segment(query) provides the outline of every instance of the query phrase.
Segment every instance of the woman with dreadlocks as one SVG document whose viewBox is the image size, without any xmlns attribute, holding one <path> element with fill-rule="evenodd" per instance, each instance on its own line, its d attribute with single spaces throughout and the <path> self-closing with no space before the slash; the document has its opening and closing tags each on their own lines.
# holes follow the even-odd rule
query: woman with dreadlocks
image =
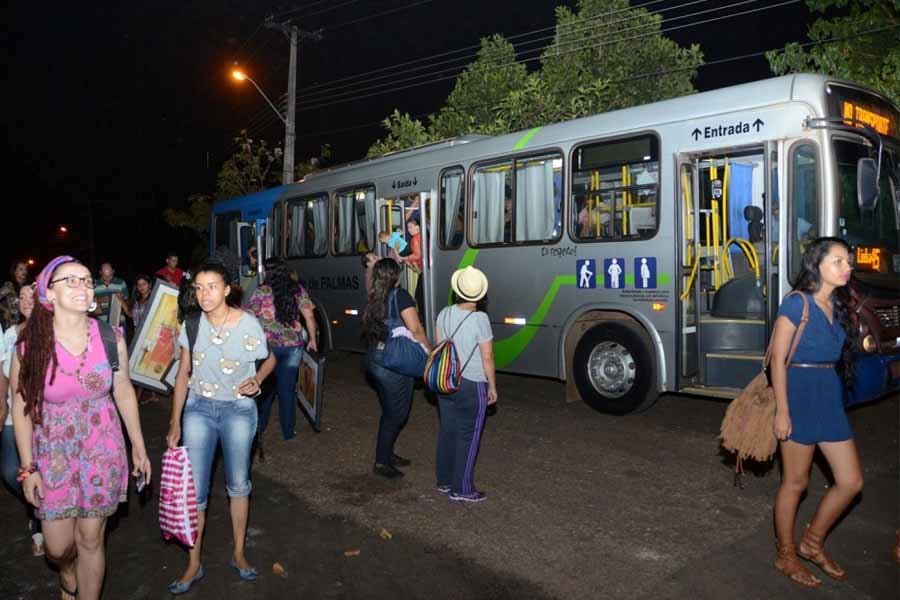
<svg viewBox="0 0 900 600">
<path fill-rule="evenodd" d="M 289 270 L 280 259 L 270 259 L 266 264 L 264 283 L 255 290 L 248 305 L 263 326 L 269 346 L 276 358 L 275 378 L 276 384 L 275 388 L 270 387 L 261 398 L 259 425 L 260 443 L 268 422 L 273 398 L 277 392 L 279 399 L 279 419 L 284 440 L 289 440 L 295 436 L 296 402 L 296 386 L 304 345 L 309 351 L 317 352 L 317 328 L 314 315 L 314 307 L 305 289 L 296 281 L 294 272 Z M 307 336 L 304 340 L 304 323 Z"/>
<path fill-rule="evenodd" d="M 128 467 L 119 414 L 130 437 L 135 476 L 149 483 L 151 468 L 142 435 L 135 393 L 128 375 L 126 342 L 117 331 L 118 371 L 112 372 L 97 322 L 87 316 L 94 303 L 94 281 L 89 270 L 71 257 L 63 256 L 53 259 L 38 276 L 36 290 L 38 302 L 17 343 L 10 376 L 15 388 L 13 411 L 14 430 L 21 464 L 17 474 L 27 501 L 36 507 L 36 515 L 41 519 L 47 558 L 60 569 L 60 586 L 63 600 L 92 600 L 100 597 L 105 570 L 104 533 L 106 520 L 127 497 Z"/>
<path fill-rule="evenodd" d="M 793 287 L 796 293 L 786 297 L 780 307 L 773 334 L 770 370 L 776 402 L 774 433 L 780 444 L 783 471 L 781 484 L 775 498 L 774 513 L 777 548 L 776 569 L 804 587 L 817 587 L 822 583 L 797 560 L 802 558 L 818 566 L 825 575 L 837 580 L 847 580 L 847 573 L 824 552 L 824 539 L 837 520 L 862 489 L 863 477 L 857 450 L 843 404 L 844 388 L 852 385 L 854 380 L 853 355 L 859 333 L 850 321 L 848 284 L 853 270 L 849 245 L 840 238 L 826 237 L 814 240 L 803 253 L 800 272 Z M 794 526 L 799 503 L 808 485 L 813 456 L 817 446 L 827 460 L 835 481 L 819 504 L 798 545 L 794 545 Z M 803 317 L 805 302 L 808 306 L 807 321 L 790 364 L 785 365 L 795 332 Z"/>
</svg>

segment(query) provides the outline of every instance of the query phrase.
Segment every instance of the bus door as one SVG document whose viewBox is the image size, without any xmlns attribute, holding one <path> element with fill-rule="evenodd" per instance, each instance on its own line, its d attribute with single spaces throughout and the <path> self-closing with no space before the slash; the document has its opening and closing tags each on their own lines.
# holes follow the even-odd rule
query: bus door
<svg viewBox="0 0 900 600">
<path fill-rule="evenodd" d="M 402 258 L 410 251 L 410 242 L 406 227 L 407 216 L 414 210 L 418 210 L 418 196 L 414 197 L 391 197 L 377 200 L 377 236 L 379 240 L 377 247 L 376 254 L 381 257 L 395 257 L 395 253 Z M 407 290 L 411 295 L 414 293 L 418 275 L 414 270 L 403 264 L 400 282 L 400 287 Z"/>
<path fill-rule="evenodd" d="M 770 282 L 771 238 L 766 236 L 766 218 L 771 210 L 774 162 L 764 146 L 678 156 L 679 259 L 680 263 L 679 294 L 680 336 L 679 387 L 740 389 L 759 372 L 766 345 Z"/>
</svg>

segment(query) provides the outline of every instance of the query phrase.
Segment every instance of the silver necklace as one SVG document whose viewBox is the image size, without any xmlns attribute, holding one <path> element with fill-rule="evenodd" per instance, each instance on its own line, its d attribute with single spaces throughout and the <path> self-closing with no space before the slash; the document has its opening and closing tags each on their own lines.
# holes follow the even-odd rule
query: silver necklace
<svg viewBox="0 0 900 600">
<path fill-rule="evenodd" d="M 218 329 L 214 328 L 211 321 L 210 322 L 211 329 L 212 333 L 212 343 L 216 345 L 222 345 L 225 341 L 226 336 L 223 337 L 222 334 L 230 312 L 230 307 L 226 310 L 226 314 Z"/>
</svg>

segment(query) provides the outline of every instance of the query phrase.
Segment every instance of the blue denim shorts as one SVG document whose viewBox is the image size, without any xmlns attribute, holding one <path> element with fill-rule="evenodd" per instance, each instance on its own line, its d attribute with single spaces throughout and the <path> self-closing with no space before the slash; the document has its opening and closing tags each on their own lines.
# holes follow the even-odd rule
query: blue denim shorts
<svg viewBox="0 0 900 600">
<path fill-rule="evenodd" d="M 183 412 L 182 443 L 187 449 L 191 461 L 196 492 L 198 510 L 206 510 L 212 465 L 217 446 L 221 443 L 224 462 L 227 495 L 232 498 L 241 498 L 249 496 L 251 491 L 250 473 L 251 451 L 257 428 L 258 414 L 255 400 L 251 398 L 231 400 L 215 400 L 202 398 L 190 392 Z"/>
</svg>

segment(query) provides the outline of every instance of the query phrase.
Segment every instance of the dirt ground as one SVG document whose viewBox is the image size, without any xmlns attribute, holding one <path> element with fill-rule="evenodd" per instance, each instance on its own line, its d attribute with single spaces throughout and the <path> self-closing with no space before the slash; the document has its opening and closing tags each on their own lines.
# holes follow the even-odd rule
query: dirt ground
<svg viewBox="0 0 900 600">
<path fill-rule="evenodd" d="M 890 555 L 898 523 L 900 402 L 894 398 L 850 411 L 867 481 L 862 497 L 828 539 L 828 550 L 850 571 L 849 583 L 827 581 L 819 591 L 804 591 L 775 573 L 771 510 L 778 479 L 777 468 L 746 477 L 743 490 L 732 485 L 733 467 L 719 452 L 716 438 L 725 403 L 692 397 L 666 395 L 647 413 L 623 418 L 599 415 L 581 403 L 566 403 L 560 381 L 500 375 L 498 411 L 488 419 L 476 471 L 477 487 L 488 494 L 487 502 L 457 505 L 436 492 L 434 474 L 437 411 L 418 390 L 409 424 L 400 436 L 396 452 L 414 461 L 402 480 L 387 481 L 371 475 L 379 407 L 373 391 L 364 383 L 359 355 L 334 352 L 327 362 L 322 433 L 314 433 L 300 415 L 296 439 L 284 443 L 274 416 L 264 440 L 267 462 L 254 464 L 248 555 L 262 573 L 257 583 L 243 583 L 225 566 L 230 555 L 230 529 L 220 464 L 211 493 L 208 536 L 203 559 L 208 575 L 184 598 L 233 599 L 269 598 L 576 599 L 762 599 L 799 597 L 873 599 L 897 599 L 900 570 Z M 179 574 L 185 562 L 184 549 L 160 539 L 155 498 L 133 498 L 110 523 L 105 599 L 170 598 L 165 585 Z M 0 494 L 0 522 L 7 534 L 0 548 L 0 599 L 56 598 L 55 578 L 43 559 L 30 558 L 23 508 L 9 494 Z M 168 415 L 167 401 L 142 406 L 142 419 L 149 450 L 158 470 Z M 807 523 L 828 482 L 817 465 L 797 526 Z M 280 576 L 272 573 L 275 562 L 285 570 Z"/>
</svg>

